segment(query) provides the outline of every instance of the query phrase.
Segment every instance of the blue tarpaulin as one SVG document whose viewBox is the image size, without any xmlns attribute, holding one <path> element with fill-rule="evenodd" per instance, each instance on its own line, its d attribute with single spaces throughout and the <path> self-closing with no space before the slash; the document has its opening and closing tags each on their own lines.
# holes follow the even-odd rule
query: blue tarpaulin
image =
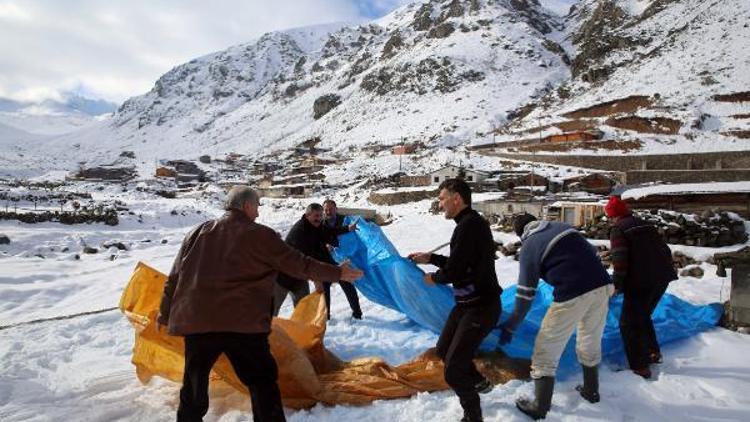
<svg viewBox="0 0 750 422">
<path fill-rule="evenodd" d="M 364 277 L 355 283 L 356 288 L 371 301 L 404 314 L 418 325 L 436 333 L 440 332 L 455 302 L 450 287 L 442 285 L 428 286 L 423 281 L 423 271 L 412 262 L 401 256 L 379 227 L 358 217 L 353 217 L 358 223 L 356 232 L 340 236 L 340 246 L 334 250 L 334 258 L 340 262 L 347 259 L 356 267 L 364 271 Z M 718 304 L 699 306 L 691 304 L 669 294 L 665 294 L 652 315 L 658 339 L 661 344 L 689 337 L 716 326 L 722 313 L 722 307 Z M 531 358 L 535 338 L 547 309 L 552 301 L 552 286 L 542 282 L 525 320 L 518 328 L 509 344 L 502 346 L 503 351 L 512 357 Z M 623 346 L 618 325 L 622 302 L 622 295 L 610 299 L 610 310 L 603 336 L 602 344 L 604 359 L 613 362 L 624 362 Z M 504 289 L 501 298 L 503 312 L 500 321 L 506 320 L 513 309 L 516 289 L 515 285 Z M 561 360 L 560 368 L 563 373 L 577 367 L 574 348 L 574 337 L 568 345 Z M 483 341 L 482 350 L 493 350 L 497 346 L 498 334 L 496 329 Z"/>
</svg>

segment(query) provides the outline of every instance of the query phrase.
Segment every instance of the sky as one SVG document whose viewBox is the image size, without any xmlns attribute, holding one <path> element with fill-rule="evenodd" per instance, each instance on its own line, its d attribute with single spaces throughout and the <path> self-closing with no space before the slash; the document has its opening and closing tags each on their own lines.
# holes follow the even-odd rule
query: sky
<svg viewBox="0 0 750 422">
<path fill-rule="evenodd" d="M 175 66 L 197 57 L 257 38 L 266 32 L 332 22 L 359 22 L 381 17 L 398 7 L 416 0 L 272 0 L 89 0 L 0 0 L 0 98 L 36 102 L 47 99 L 60 99 L 65 92 L 119 103 L 130 97 L 148 92 L 160 76 Z M 555 7 L 574 0 L 541 0 Z"/>
</svg>

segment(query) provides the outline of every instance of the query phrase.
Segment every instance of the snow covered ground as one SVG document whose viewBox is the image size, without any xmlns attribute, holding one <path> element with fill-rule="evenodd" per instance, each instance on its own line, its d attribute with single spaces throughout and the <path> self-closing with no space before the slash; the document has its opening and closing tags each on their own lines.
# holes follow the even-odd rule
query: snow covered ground
<svg viewBox="0 0 750 422">
<path fill-rule="evenodd" d="M 11 238 L 11 244 L 0 246 L 0 325 L 106 308 L 115 306 L 136 262 L 140 260 L 167 272 L 184 233 L 197 222 L 219 215 L 218 200 L 194 198 L 154 199 L 135 191 L 124 193 L 111 186 L 95 194 L 96 199 L 116 198 L 126 202 L 134 214 L 121 216 L 119 226 L 89 225 L 64 226 L 54 223 L 31 225 L 0 221 L 0 232 Z M 130 361 L 134 332 L 127 320 L 117 311 L 0 330 L 0 421 L 173 421 L 178 401 L 179 385 L 159 378 L 141 386 Z M 750 413 L 750 367 L 746 358 L 750 353 L 750 337 L 719 328 L 664 348 L 665 359 L 653 381 L 646 381 L 626 371 L 616 372 L 604 365 L 601 378 L 602 402 L 594 406 L 582 400 L 574 389 L 577 376 L 557 383 L 550 420 L 602 420 L 639 421 L 658 420 L 711 421 L 747 420 Z M 393 364 L 405 362 L 434 345 L 437 335 L 425 331 L 401 315 L 362 298 L 364 320 L 350 321 L 347 301 L 339 288 L 333 287 L 333 318 L 326 334 L 326 346 L 343 359 L 378 355 Z M 363 420 L 368 421 L 456 421 L 462 416 L 458 401 L 451 392 L 437 392 L 400 400 L 379 401 L 365 407 L 318 406 L 306 411 L 286 411 L 289 421 Z M 392 214 L 395 222 L 383 228 L 402 254 L 431 248 L 449 240 L 454 223 L 428 213 L 430 200 L 378 209 Z M 702 264 L 707 275 L 702 279 L 682 278 L 672 284 L 669 291 L 694 303 L 711 303 L 728 298 L 729 280 L 715 276 L 715 266 Z M 532 384 L 514 380 L 482 397 L 486 421 L 527 420 L 514 408 L 514 399 L 532 391 Z M 213 389 L 207 421 L 250 421 L 249 399 L 234 391 Z M 307 200 L 264 200 L 259 221 L 285 233 L 300 215 Z M 503 286 L 514 284 L 519 269 L 516 262 L 504 256 L 497 261 L 497 272 Z M 99 247 L 109 241 L 121 241 L 129 250 L 109 249 L 93 255 L 81 254 L 82 244 Z M 282 308 L 281 316 L 291 313 L 289 300 Z M 498 233 L 498 240 L 508 240 L 514 236 Z M 341 205 L 366 206 L 339 201 Z"/>
</svg>

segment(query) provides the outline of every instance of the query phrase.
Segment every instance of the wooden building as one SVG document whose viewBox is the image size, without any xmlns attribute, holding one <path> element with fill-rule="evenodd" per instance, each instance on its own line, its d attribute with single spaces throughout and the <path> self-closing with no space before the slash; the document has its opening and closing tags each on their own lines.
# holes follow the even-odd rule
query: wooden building
<svg viewBox="0 0 750 422">
<path fill-rule="evenodd" d="M 416 152 L 416 145 L 412 144 L 406 144 L 402 145 L 399 145 L 392 148 L 391 151 L 393 155 L 403 155 L 412 154 Z"/>
<path fill-rule="evenodd" d="M 552 135 L 542 138 L 542 143 L 552 143 L 575 142 L 583 142 L 588 141 L 599 140 L 603 138 L 603 132 L 596 130 L 592 131 L 578 131 Z"/>
<path fill-rule="evenodd" d="M 607 201 L 589 202 L 563 201 L 557 201 L 547 206 L 544 212 L 544 218 L 547 220 L 564 222 L 576 227 L 581 227 L 587 224 L 596 222 L 604 213 L 604 206 Z"/>
<path fill-rule="evenodd" d="M 593 173 L 589 174 L 567 178 L 563 181 L 563 191 L 574 192 L 580 191 L 603 195 L 609 194 L 617 183 L 617 180 L 607 175 L 600 173 Z"/>
</svg>

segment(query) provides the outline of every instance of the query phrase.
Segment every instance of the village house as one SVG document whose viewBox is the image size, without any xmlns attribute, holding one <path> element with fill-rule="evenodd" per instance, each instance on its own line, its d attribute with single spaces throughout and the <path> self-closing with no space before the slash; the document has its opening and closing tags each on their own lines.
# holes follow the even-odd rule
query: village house
<svg viewBox="0 0 750 422">
<path fill-rule="evenodd" d="M 602 131 L 596 130 L 592 130 L 588 131 L 580 131 L 566 132 L 559 134 L 555 134 L 542 138 L 541 143 L 554 143 L 577 142 L 582 142 L 598 140 L 602 139 L 604 134 Z"/>
<path fill-rule="evenodd" d="M 402 144 L 404 145 L 399 145 L 395 146 L 391 149 L 391 153 L 394 155 L 404 155 L 411 154 L 415 153 L 417 149 L 417 145 L 413 144 Z"/>
<path fill-rule="evenodd" d="M 329 151 L 331 149 L 322 148 L 318 148 L 317 145 L 322 141 L 320 137 L 315 137 L 307 140 L 299 144 L 292 149 L 293 156 L 300 157 L 308 156 L 309 157 L 313 157 Z"/>
<path fill-rule="evenodd" d="M 468 149 L 474 150 L 519 147 L 543 144 L 551 144 L 568 143 L 587 142 L 601 140 L 605 134 L 601 131 L 597 130 L 587 130 L 583 131 L 573 131 L 553 134 L 544 136 L 530 137 L 520 139 L 514 138 L 522 134 L 510 134 L 511 139 L 501 142 L 494 142 L 485 144 L 473 145 Z"/>
<path fill-rule="evenodd" d="M 75 174 L 74 178 L 87 180 L 88 181 L 126 181 L 135 178 L 137 175 L 135 168 L 131 166 L 102 165 L 102 166 L 87 168 L 82 168 Z"/>
<path fill-rule="evenodd" d="M 608 195 L 618 182 L 614 177 L 601 173 L 591 173 L 591 174 L 572 176 L 563 180 L 563 190 L 569 192 L 574 192 L 578 191 L 604 195 Z"/>
<path fill-rule="evenodd" d="M 438 185 L 448 179 L 457 178 L 461 178 L 471 185 L 480 185 L 486 179 L 492 175 L 488 172 L 452 165 L 448 165 L 429 173 L 428 174 L 432 185 Z"/>
<path fill-rule="evenodd" d="M 520 187 L 534 187 L 538 188 L 541 187 L 546 191 L 550 182 L 547 178 L 539 174 L 530 172 L 514 172 L 512 173 L 504 173 L 497 176 L 496 188 L 503 191 L 512 191 Z"/>
<path fill-rule="evenodd" d="M 203 170 L 198 167 L 194 162 L 185 160 L 169 160 L 167 161 L 163 161 L 161 166 L 157 167 L 155 174 L 156 177 L 161 177 L 174 178 L 177 182 L 182 184 L 202 182 L 207 181 L 206 174 Z"/>
</svg>

